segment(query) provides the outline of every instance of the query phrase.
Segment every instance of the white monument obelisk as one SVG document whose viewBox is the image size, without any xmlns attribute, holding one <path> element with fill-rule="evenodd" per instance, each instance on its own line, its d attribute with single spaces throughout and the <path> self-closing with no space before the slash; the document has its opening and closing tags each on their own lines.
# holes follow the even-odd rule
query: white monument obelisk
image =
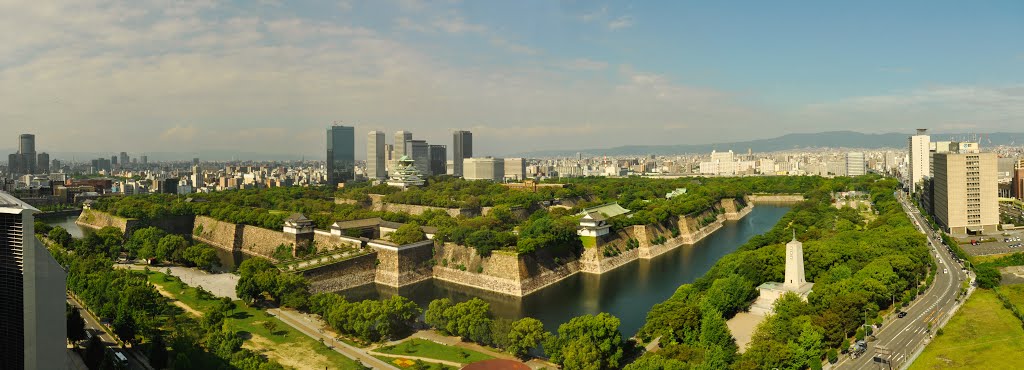
<svg viewBox="0 0 1024 370">
<path fill-rule="evenodd" d="M 786 258 L 785 279 L 783 283 L 783 289 L 790 291 L 798 291 L 806 284 L 803 258 L 802 243 L 795 239 L 795 229 L 793 232 L 793 238 L 790 242 L 786 244 Z"/>
</svg>

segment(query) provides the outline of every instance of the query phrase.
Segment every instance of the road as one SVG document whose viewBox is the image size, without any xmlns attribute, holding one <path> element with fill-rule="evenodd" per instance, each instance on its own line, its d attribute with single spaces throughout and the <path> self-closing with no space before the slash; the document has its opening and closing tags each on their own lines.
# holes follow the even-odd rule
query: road
<svg viewBox="0 0 1024 370">
<path fill-rule="evenodd" d="M 134 370 L 153 370 L 153 368 L 146 362 L 138 358 L 139 356 L 134 350 L 122 348 L 117 340 L 103 329 L 103 327 L 94 315 L 89 311 L 72 295 L 68 294 L 66 298 L 68 304 L 79 309 L 87 330 L 97 335 L 106 347 L 110 347 L 124 352 L 129 361 L 129 369 Z M 86 342 L 82 342 L 83 347 Z"/>
<path fill-rule="evenodd" d="M 928 222 L 919 212 L 902 194 L 898 193 L 897 198 L 919 230 L 927 236 L 932 257 L 937 259 L 938 270 L 931 287 L 908 307 L 903 310 L 908 314 L 903 318 L 892 315 L 875 334 L 876 339 L 868 343 L 867 351 L 857 358 L 845 357 L 843 361 L 837 364 L 837 368 L 852 369 L 890 369 L 904 368 L 911 359 L 913 353 L 927 343 L 934 331 L 945 324 L 957 303 L 957 298 L 962 282 L 970 278 L 941 241 L 940 236 L 930 228 Z M 875 357 L 891 360 L 891 364 L 875 362 Z"/>
</svg>

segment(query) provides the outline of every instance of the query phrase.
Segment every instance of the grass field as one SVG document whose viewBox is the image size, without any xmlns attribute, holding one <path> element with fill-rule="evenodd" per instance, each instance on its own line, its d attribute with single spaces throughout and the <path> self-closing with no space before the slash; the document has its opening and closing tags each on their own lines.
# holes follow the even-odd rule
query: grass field
<svg viewBox="0 0 1024 370">
<path fill-rule="evenodd" d="M 1005 309 L 993 291 L 978 288 L 943 329 L 944 334 L 937 337 L 911 366 L 910 370 L 951 369 L 1017 369 L 1024 368 L 1024 328 L 1009 310 Z"/>
<path fill-rule="evenodd" d="M 492 359 L 493 357 L 485 354 L 467 349 L 445 345 L 422 339 L 415 338 L 404 342 L 397 345 L 382 347 L 375 351 L 378 352 L 388 354 L 412 356 L 436 359 L 466 364 L 483 360 Z"/>
<path fill-rule="evenodd" d="M 226 321 L 230 329 L 242 333 L 243 338 L 248 338 L 242 346 L 261 353 L 285 366 L 300 369 L 312 368 L 317 369 L 358 369 L 355 361 L 333 350 L 292 328 L 283 322 L 261 310 L 250 307 L 239 301 L 235 301 L 237 307 Z M 197 311 L 205 312 L 217 304 L 218 300 L 214 298 L 202 299 L 197 289 L 188 286 L 175 279 L 169 280 L 165 274 L 154 271 L 149 274 L 148 278 L 150 282 L 160 287 L 175 299 Z"/>
<path fill-rule="evenodd" d="M 999 287 L 999 290 L 1010 299 L 1011 302 L 1020 309 L 1024 309 L 1024 284 L 1013 284 L 1011 285 L 1004 285 Z"/>
</svg>

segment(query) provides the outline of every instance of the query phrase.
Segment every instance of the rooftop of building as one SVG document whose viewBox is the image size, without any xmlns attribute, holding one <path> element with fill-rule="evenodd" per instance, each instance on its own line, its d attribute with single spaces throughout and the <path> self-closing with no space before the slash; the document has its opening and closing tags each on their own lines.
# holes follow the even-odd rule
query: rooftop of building
<svg viewBox="0 0 1024 370">
<path fill-rule="evenodd" d="M 602 205 L 585 209 L 579 214 L 581 215 L 596 212 L 608 218 L 612 218 L 620 215 L 625 214 L 630 212 L 630 210 L 624 208 L 617 203 L 608 203 Z"/>
<path fill-rule="evenodd" d="M 0 191 L 0 211 L 8 211 L 6 213 L 20 213 L 27 210 L 28 211 L 39 212 L 39 210 L 14 196 L 6 192 Z M 18 212 L 10 212 L 10 210 L 15 210 Z"/>
</svg>

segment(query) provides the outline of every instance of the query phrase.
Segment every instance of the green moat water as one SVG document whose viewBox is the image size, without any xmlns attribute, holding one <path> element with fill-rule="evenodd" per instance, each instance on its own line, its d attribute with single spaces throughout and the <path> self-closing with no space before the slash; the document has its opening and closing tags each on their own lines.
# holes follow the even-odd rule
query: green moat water
<svg viewBox="0 0 1024 370">
<path fill-rule="evenodd" d="M 458 302 L 478 297 L 490 303 L 492 312 L 498 317 L 514 319 L 530 316 L 541 320 L 549 330 L 555 331 L 559 325 L 576 316 L 604 312 L 612 313 L 622 321 L 620 329 L 625 336 L 632 336 L 644 323 L 647 313 L 653 305 L 664 301 L 682 284 L 689 283 L 704 275 L 720 258 L 734 251 L 752 237 L 769 231 L 790 208 L 786 206 L 758 205 L 745 217 L 738 221 L 727 221 L 723 227 L 692 246 L 682 246 L 649 260 L 637 260 L 601 275 L 579 273 L 525 297 L 513 297 L 433 279 L 398 289 L 372 284 L 339 292 L 350 300 L 377 299 L 399 294 L 408 298 L 425 308 L 431 300 L 446 297 Z"/>
</svg>

